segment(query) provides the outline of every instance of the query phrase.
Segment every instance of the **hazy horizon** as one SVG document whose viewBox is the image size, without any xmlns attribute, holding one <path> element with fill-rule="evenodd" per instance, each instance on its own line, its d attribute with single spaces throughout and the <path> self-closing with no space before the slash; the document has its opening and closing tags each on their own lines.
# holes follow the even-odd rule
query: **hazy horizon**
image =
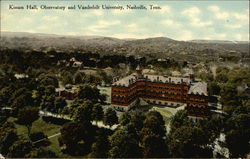
<svg viewBox="0 0 250 159">
<path fill-rule="evenodd" d="M 249 44 L 249 41 L 239 41 L 231 40 L 215 39 L 208 39 L 210 40 L 204 39 L 199 39 L 183 40 L 178 40 L 170 37 L 164 36 L 153 37 L 139 38 L 122 38 L 109 36 L 95 35 L 75 35 L 59 34 L 48 33 L 32 32 L 19 32 L 5 31 L 1 31 L 1 35 L 2 33 L 4 34 L 8 33 L 13 34 L 32 34 L 37 35 L 35 34 L 39 35 L 39 34 L 41 35 L 48 36 L 52 35 L 50 36 L 56 36 L 73 37 L 83 37 L 96 38 L 100 37 L 101 39 L 101 37 L 106 38 L 112 38 L 122 40 L 142 40 L 147 39 L 160 38 L 164 38 L 176 41 L 218 41 L 235 42 L 248 42 Z"/>
<path fill-rule="evenodd" d="M 26 1 L 1 1 L 1 31 L 40 33 L 66 35 L 102 36 L 104 36 L 126 39 L 129 38 L 143 39 L 153 37 L 168 37 L 176 40 L 180 40 L 184 41 L 196 39 L 211 40 L 248 41 L 249 41 L 249 1 L 181 1 L 181 3 L 177 1 L 158 1 L 154 2 L 150 1 L 119 1 L 117 2 L 109 1 Z M 93 5 L 122 6 L 131 5 L 144 6 L 149 7 L 149 5 L 160 6 L 162 10 L 134 10 L 126 9 L 122 10 L 114 9 L 88 9 L 82 10 L 78 9 L 72 10 L 66 8 L 65 10 L 49 10 L 41 9 L 31 10 L 9 9 L 11 5 L 18 6 L 37 5 L 38 9 L 41 5 L 65 7 L 83 5 L 81 6 Z"/>
</svg>

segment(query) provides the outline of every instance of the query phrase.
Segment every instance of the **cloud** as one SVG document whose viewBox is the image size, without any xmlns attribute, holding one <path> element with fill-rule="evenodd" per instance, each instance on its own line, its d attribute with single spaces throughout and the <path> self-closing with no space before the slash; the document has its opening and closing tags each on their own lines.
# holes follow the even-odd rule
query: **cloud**
<svg viewBox="0 0 250 159">
<path fill-rule="evenodd" d="M 213 12 L 219 12 L 220 10 L 221 9 L 217 6 L 213 5 L 214 6 L 209 6 L 208 9 Z"/>
<path fill-rule="evenodd" d="M 212 25 L 214 23 L 211 21 L 202 21 L 198 18 L 194 18 L 192 19 L 190 24 L 195 27 L 203 27 Z"/>
<path fill-rule="evenodd" d="M 180 13 L 183 15 L 185 15 L 191 17 L 195 17 L 199 15 L 201 11 L 200 10 L 200 9 L 196 7 L 193 7 L 186 9 Z"/>
<path fill-rule="evenodd" d="M 47 15 L 45 16 L 44 17 L 43 15 L 42 20 L 49 21 L 57 21 L 59 19 L 58 16 L 55 16 Z"/>
<path fill-rule="evenodd" d="M 167 20 L 163 20 L 159 23 L 162 25 L 169 27 L 179 27 L 182 25 L 180 23 L 175 21 L 171 19 L 165 19 Z"/>
<path fill-rule="evenodd" d="M 225 27 L 234 29 L 239 28 L 241 28 L 243 26 L 239 24 L 226 24 Z"/>
<path fill-rule="evenodd" d="M 229 15 L 229 13 L 225 11 L 221 11 L 221 10 L 218 6 L 212 5 L 214 6 L 209 6 L 208 9 L 209 10 L 213 12 L 214 13 L 216 18 L 219 19 L 224 19 L 229 18 L 230 13 Z"/>
<path fill-rule="evenodd" d="M 10 14 L 2 13 L 1 12 L 0 17 L 1 22 L 3 20 L 7 20 L 11 18 L 12 18 L 14 17 Z"/>
<path fill-rule="evenodd" d="M 161 23 L 168 26 L 171 25 L 175 24 L 174 23 L 174 21 L 169 19 L 167 20 L 163 20 Z"/>
<path fill-rule="evenodd" d="M 200 19 L 201 11 L 199 8 L 195 7 L 191 7 L 191 8 L 186 9 L 181 12 L 181 14 L 189 18 L 190 24 L 191 26 L 196 27 L 203 27 L 212 25 L 214 23 L 211 21 L 203 21 Z"/>
<path fill-rule="evenodd" d="M 221 33 L 217 34 L 218 39 L 225 39 L 227 35 L 224 33 Z"/>
<path fill-rule="evenodd" d="M 176 38 L 176 39 L 181 40 L 191 40 L 195 37 L 193 37 L 193 33 L 191 31 L 187 30 L 184 30 L 180 31 L 177 37 Z"/>
<path fill-rule="evenodd" d="M 125 29 L 127 33 L 144 33 L 148 31 L 146 28 L 139 26 L 137 26 L 139 25 L 135 23 L 131 23 L 129 24 L 124 26 L 124 31 Z"/>
<path fill-rule="evenodd" d="M 232 15 L 237 19 L 239 20 L 248 21 L 249 23 L 249 13 L 247 14 L 233 13 Z"/>
<path fill-rule="evenodd" d="M 133 13 L 133 11 L 128 9 L 120 10 L 116 9 L 110 12 L 114 15 L 122 15 L 126 14 Z"/>
<path fill-rule="evenodd" d="M 101 28 L 106 28 L 111 26 L 120 24 L 121 22 L 119 20 L 111 21 L 107 21 L 101 20 L 99 21 L 98 22 L 98 27 Z"/>
<path fill-rule="evenodd" d="M 121 22 L 119 20 L 111 21 L 107 21 L 101 20 L 99 21 L 95 24 L 91 25 L 86 28 L 83 28 L 89 30 L 91 32 L 106 32 L 108 28 L 113 27 L 111 26 L 119 25 Z"/>
<path fill-rule="evenodd" d="M 19 21 L 19 23 L 26 24 L 26 25 L 29 24 L 33 23 L 33 19 L 28 17 L 23 17 L 25 18 L 21 18 Z"/>
<path fill-rule="evenodd" d="M 80 34 L 77 32 L 66 32 L 65 35 L 76 36 Z"/>
<path fill-rule="evenodd" d="M 243 39 L 241 34 L 235 34 L 234 37 L 236 40 L 241 41 Z"/>
<path fill-rule="evenodd" d="M 93 10 L 92 13 L 93 14 L 97 16 L 102 16 L 104 14 L 102 10 Z"/>
<path fill-rule="evenodd" d="M 129 33 L 125 32 L 127 33 L 118 33 L 110 35 L 113 37 L 118 37 L 122 39 L 132 38 L 141 39 L 156 37 L 161 37 L 165 35 L 161 33 L 150 33 L 152 34 L 148 33 L 150 34 L 140 33 Z"/>
</svg>

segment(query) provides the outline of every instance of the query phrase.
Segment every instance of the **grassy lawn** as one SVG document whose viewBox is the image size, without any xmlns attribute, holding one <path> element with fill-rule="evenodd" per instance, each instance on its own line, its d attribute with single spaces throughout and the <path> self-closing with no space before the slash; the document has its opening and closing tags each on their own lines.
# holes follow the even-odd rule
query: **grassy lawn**
<svg viewBox="0 0 250 159">
<path fill-rule="evenodd" d="M 165 124 L 167 127 L 170 121 L 170 119 L 173 115 L 173 114 L 166 110 L 158 108 L 159 107 L 154 107 L 154 109 L 160 113 L 162 115 L 165 122 Z"/>
<path fill-rule="evenodd" d="M 166 117 L 170 117 L 173 116 L 171 112 L 170 114 L 170 112 L 163 109 L 162 109 L 155 107 L 155 110 L 162 114 L 162 115 Z"/>
<path fill-rule="evenodd" d="M 60 131 L 61 126 L 59 125 L 54 124 L 43 121 L 42 118 L 40 118 L 34 122 L 32 126 L 31 133 L 38 132 L 43 132 L 45 135 L 50 136 L 59 133 Z M 57 137 L 50 138 L 49 140 L 51 143 L 50 147 L 52 151 L 54 151 L 58 157 L 63 158 L 68 157 L 70 157 L 66 155 L 61 153 L 60 151 L 60 147 L 58 141 L 58 137 L 60 136 L 55 136 Z M 17 129 L 18 135 L 22 136 L 27 137 L 27 132 L 28 132 L 26 127 L 22 125 L 16 124 L 15 125 Z M 9 121 L 13 121 L 12 122 L 16 120 L 16 118 L 11 117 L 7 120 Z"/>
</svg>

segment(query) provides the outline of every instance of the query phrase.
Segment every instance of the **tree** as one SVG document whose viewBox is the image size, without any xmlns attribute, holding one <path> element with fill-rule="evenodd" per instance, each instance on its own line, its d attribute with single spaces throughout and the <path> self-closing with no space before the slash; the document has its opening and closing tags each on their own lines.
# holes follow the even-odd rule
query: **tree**
<svg viewBox="0 0 250 159">
<path fill-rule="evenodd" d="M 181 128 L 179 127 L 186 125 L 184 126 L 188 126 L 191 125 L 191 121 L 189 119 L 187 115 L 187 112 L 184 110 L 180 110 L 171 118 L 170 125 L 170 133 L 174 132 L 177 128 Z"/>
<path fill-rule="evenodd" d="M 76 72 L 74 75 L 74 84 L 81 84 L 85 81 L 83 80 L 85 76 L 85 73 L 81 72 Z"/>
<path fill-rule="evenodd" d="M 249 125 L 250 121 L 250 115 L 248 114 L 239 114 L 237 115 L 232 117 L 227 120 L 226 125 L 225 131 L 226 139 L 225 144 L 226 142 L 226 147 L 228 148 L 230 153 L 230 157 L 236 158 L 241 157 L 245 157 L 246 154 L 249 153 L 249 149 L 250 145 L 249 143 L 250 139 L 250 129 Z"/>
<path fill-rule="evenodd" d="M 17 115 L 20 109 L 24 108 L 26 106 L 30 106 L 25 104 L 28 104 L 26 103 L 26 99 L 25 95 L 21 95 L 19 96 L 18 97 L 14 99 L 13 104 L 12 102 L 11 106 L 13 113 L 14 116 L 18 116 Z"/>
<path fill-rule="evenodd" d="M 162 116 L 159 112 L 155 111 L 151 111 L 147 113 L 143 123 L 143 127 L 139 132 L 141 140 L 141 143 L 143 150 L 144 157 L 148 158 L 155 157 L 157 158 L 168 157 L 168 150 L 166 144 L 165 137 L 166 139 L 166 132 L 165 123 Z"/>
<path fill-rule="evenodd" d="M 166 136 L 166 132 L 165 123 L 162 116 L 159 112 L 153 111 L 152 111 L 148 113 L 147 114 L 143 124 L 143 129 L 141 131 L 141 135 L 144 136 L 148 135 L 152 133 L 156 135 L 160 135 L 158 136 L 162 137 Z"/>
<path fill-rule="evenodd" d="M 131 118 L 130 114 L 128 112 L 124 112 L 119 119 L 119 123 L 124 126 L 128 124 L 130 122 Z"/>
<path fill-rule="evenodd" d="M 96 137 L 96 141 L 92 144 L 91 148 L 92 152 L 89 155 L 90 158 L 106 158 L 108 157 L 109 143 L 108 139 L 106 135 L 99 135 Z"/>
<path fill-rule="evenodd" d="M 55 96 L 54 95 L 46 96 L 47 95 L 43 96 L 42 100 L 40 104 L 40 106 L 42 110 L 51 111 L 53 112 L 55 107 L 54 103 L 55 105 Z"/>
<path fill-rule="evenodd" d="M 208 85 L 209 94 L 212 95 L 219 95 L 220 93 L 220 86 L 215 82 L 210 82 Z"/>
<path fill-rule="evenodd" d="M 8 117 L 9 117 L 8 113 L 4 110 L 3 111 L 0 107 L 0 124 L 2 124 L 7 121 Z"/>
<path fill-rule="evenodd" d="M 104 116 L 104 124 L 107 125 L 111 126 L 118 123 L 118 118 L 115 111 L 113 109 L 109 108 L 108 108 L 105 113 Z"/>
<path fill-rule="evenodd" d="M 208 138 L 206 133 L 200 129 L 196 127 L 180 126 L 182 127 L 178 128 L 173 132 L 169 135 L 169 149 L 172 156 L 177 158 L 186 157 L 188 158 L 197 157 L 207 158 L 212 157 L 212 153 L 210 148 L 206 145 L 208 145 Z"/>
<path fill-rule="evenodd" d="M 9 153 L 8 152 L 7 157 L 14 158 L 24 158 L 26 154 L 27 154 L 32 150 L 32 146 L 31 142 L 25 139 L 20 139 L 16 141 L 15 141 L 11 147 L 10 146 Z"/>
<path fill-rule="evenodd" d="M 21 103 L 26 103 L 24 104 L 29 105 L 31 106 L 33 102 L 31 90 L 30 92 L 28 89 L 24 88 L 20 88 L 14 92 L 9 100 L 10 101 L 7 103 L 12 103 L 16 100 L 15 99 L 21 96 L 23 96 L 24 100 L 25 101 Z"/>
<path fill-rule="evenodd" d="M 115 131 L 115 132 L 110 138 L 111 149 L 109 151 L 109 157 L 112 158 L 138 158 L 142 157 L 142 153 L 141 149 L 138 144 L 137 140 L 134 137 L 133 139 L 133 135 L 129 134 L 127 131 L 122 128 L 119 129 Z"/>
<path fill-rule="evenodd" d="M 154 134 L 150 134 L 143 137 L 142 142 L 143 153 L 145 158 L 165 158 L 169 157 L 168 154 L 168 149 L 166 143 L 164 139 L 158 135 Z"/>
<path fill-rule="evenodd" d="M 61 113 L 63 109 L 67 106 L 66 100 L 62 98 L 55 98 L 54 105 L 54 110 L 51 112 L 57 113 Z"/>
<path fill-rule="evenodd" d="M 0 107 L 4 107 L 9 106 L 10 102 L 9 104 L 9 99 L 10 99 L 15 90 L 15 89 L 14 85 L 9 84 L 11 85 L 5 87 L 1 89 L 0 90 Z"/>
<path fill-rule="evenodd" d="M 95 104 L 92 109 L 92 113 L 91 116 L 92 114 L 92 119 L 96 121 L 97 124 L 97 121 L 101 121 L 103 119 L 104 113 L 102 108 L 101 105 L 97 104 Z"/>
<path fill-rule="evenodd" d="M 107 73 L 102 70 L 98 70 L 97 72 L 97 76 L 103 81 L 106 83 L 111 83 L 112 81 L 111 82 L 112 78 L 107 75 Z"/>
<path fill-rule="evenodd" d="M 30 136 L 30 140 L 33 142 L 36 142 L 32 144 L 34 145 L 32 146 L 37 147 L 46 146 L 50 145 L 50 142 L 47 136 L 42 132 L 34 132 L 36 133 L 32 133 Z M 37 142 L 38 141 L 40 142 Z"/>
<path fill-rule="evenodd" d="M 31 131 L 32 123 L 38 119 L 39 117 L 39 109 L 35 107 L 26 107 L 22 109 L 21 109 L 18 114 L 18 118 L 17 122 L 22 125 L 25 125 L 27 127 L 28 131 L 28 136 L 30 136 Z"/>
<path fill-rule="evenodd" d="M 38 78 L 38 81 L 41 81 L 39 82 L 40 86 L 46 87 L 45 86 L 51 85 L 57 88 L 59 85 L 59 83 L 57 77 L 51 74 L 46 74 L 42 73 L 44 74 L 40 74 Z"/>
<path fill-rule="evenodd" d="M 93 105 L 95 105 L 91 102 L 93 101 L 87 100 L 82 100 L 76 99 L 78 100 L 75 100 L 69 108 L 70 115 L 73 119 L 75 121 L 89 124 L 92 120 L 93 119 L 92 116 Z"/>
<path fill-rule="evenodd" d="M 196 126 L 206 133 L 209 140 L 209 144 L 212 145 L 213 145 L 216 138 L 218 138 L 220 134 L 224 127 L 223 120 L 219 117 L 215 115 L 212 115 L 214 116 L 210 116 L 212 117 L 206 120 L 199 120 L 196 124 L 195 122 L 195 126 Z"/>
<path fill-rule="evenodd" d="M 9 149 L 14 142 L 18 139 L 17 132 L 16 127 L 15 129 L 14 123 L 6 122 L 2 123 L 1 122 L 0 129 L 0 154 L 6 155 L 9 151 Z"/>
<path fill-rule="evenodd" d="M 131 114 L 130 125 L 131 123 L 138 134 L 143 127 L 143 123 L 145 119 L 145 117 L 144 113 L 136 111 L 134 112 L 132 112 Z"/>
<path fill-rule="evenodd" d="M 93 144 L 95 134 L 92 126 L 88 124 L 84 124 L 79 122 L 71 122 L 64 124 L 61 130 L 61 135 L 58 140 L 59 140 L 59 144 L 62 148 L 62 150 L 63 152 L 71 155 L 76 156 L 84 155 L 90 152 L 91 146 L 92 142 Z"/>
<path fill-rule="evenodd" d="M 55 153 L 54 151 L 53 153 L 53 151 L 49 149 L 44 147 L 42 147 L 34 149 L 27 154 L 26 153 L 25 158 L 55 158 L 57 157 Z"/>
<path fill-rule="evenodd" d="M 62 77 L 62 81 L 63 85 L 72 84 L 73 84 L 73 75 L 69 72 L 65 72 L 60 76 Z"/>
<path fill-rule="evenodd" d="M 237 94 L 236 86 L 233 85 L 229 83 L 227 83 L 223 85 L 220 92 L 221 100 L 220 99 L 222 106 L 223 104 L 223 110 L 230 114 L 239 106 L 240 106 L 240 103 L 238 99 Z"/>
<path fill-rule="evenodd" d="M 84 84 L 86 85 L 83 85 L 79 87 L 78 98 L 79 99 L 91 100 L 92 102 L 97 103 L 98 101 L 103 102 L 105 101 L 105 96 L 101 95 L 98 89 L 96 88 L 98 87 L 92 87 L 88 85 Z"/>
<path fill-rule="evenodd" d="M 226 83 L 228 80 L 227 74 L 221 73 L 220 73 L 216 75 L 216 81 L 220 83 Z"/>
<path fill-rule="evenodd" d="M 46 85 L 44 88 L 44 95 L 47 96 L 55 95 L 55 86 L 51 85 Z"/>
</svg>

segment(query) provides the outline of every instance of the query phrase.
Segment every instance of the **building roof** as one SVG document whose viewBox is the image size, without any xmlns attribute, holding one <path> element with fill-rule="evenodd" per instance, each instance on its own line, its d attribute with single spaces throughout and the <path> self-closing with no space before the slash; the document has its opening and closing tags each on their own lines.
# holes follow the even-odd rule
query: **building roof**
<svg viewBox="0 0 250 159">
<path fill-rule="evenodd" d="M 188 94 L 195 94 L 208 96 L 207 87 L 207 83 L 203 82 L 192 82 L 190 78 L 180 77 L 168 77 L 157 75 L 143 74 L 142 78 L 140 77 L 135 73 L 134 73 L 121 79 L 113 83 L 113 85 L 117 85 L 127 87 L 132 84 L 136 82 L 138 80 L 142 80 L 154 82 L 165 83 L 169 83 L 178 84 L 185 83 L 189 85 L 190 85 L 190 90 L 189 88 Z"/>
<path fill-rule="evenodd" d="M 190 83 L 190 79 L 189 78 L 173 77 L 166 77 L 158 75 L 156 75 L 144 74 L 143 77 L 144 80 L 147 80 L 153 82 L 171 83 L 177 84 L 184 83 Z M 121 79 L 113 83 L 113 85 L 128 86 L 131 84 L 136 82 L 138 78 L 139 78 L 137 74 L 134 73 Z"/>
<path fill-rule="evenodd" d="M 152 69 L 144 69 L 143 68 L 142 73 L 147 74 L 152 74 L 157 72 Z"/>
<path fill-rule="evenodd" d="M 194 73 L 195 72 L 191 69 L 187 68 L 185 70 L 185 74 L 182 76 L 186 77 L 190 75 L 193 75 Z"/>
<path fill-rule="evenodd" d="M 207 90 L 207 83 L 203 82 L 194 82 L 196 83 L 191 83 L 191 86 L 188 92 L 188 94 L 193 94 L 206 95 L 207 96 L 208 95 Z"/>
<path fill-rule="evenodd" d="M 126 87 L 135 82 L 136 82 L 137 75 L 134 73 L 121 79 L 113 83 L 113 85 L 115 85 L 126 86 Z"/>
<path fill-rule="evenodd" d="M 14 76 L 18 79 L 27 78 L 29 76 L 25 74 L 15 74 Z"/>
<path fill-rule="evenodd" d="M 157 82 L 170 83 L 179 84 L 184 82 L 185 83 L 190 83 L 190 79 L 189 78 L 175 77 L 168 76 L 170 77 L 168 77 L 156 75 L 145 75 L 146 80 L 147 78 L 151 81 L 153 82 Z"/>
</svg>

